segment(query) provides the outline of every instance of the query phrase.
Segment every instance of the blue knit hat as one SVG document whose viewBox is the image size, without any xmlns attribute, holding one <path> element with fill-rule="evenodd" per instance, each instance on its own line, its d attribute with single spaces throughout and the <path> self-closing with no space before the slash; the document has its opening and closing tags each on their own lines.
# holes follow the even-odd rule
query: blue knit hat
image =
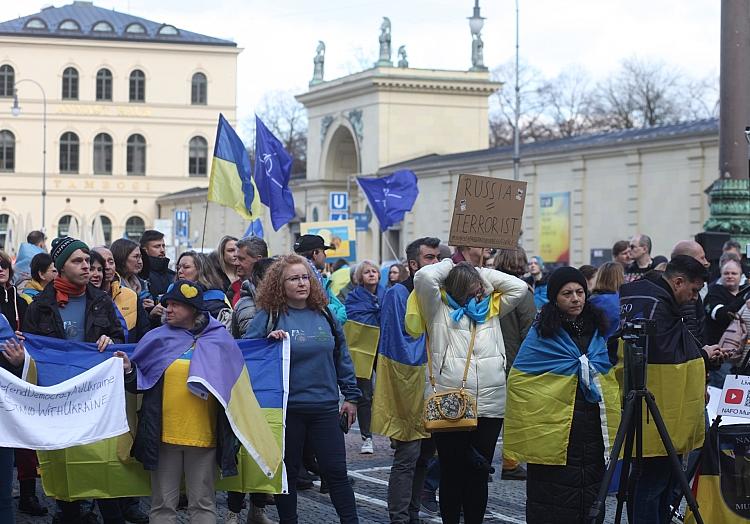
<svg viewBox="0 0 750 524">
<path fill-rule="evenodd" d="M 200 311 L 204 310 L 204 303 L 203 298 L 204 288 L 201 284 L 187 280 L 181 279 L 170 285 L 166 293 L 162 296 L 160 301 L 161 305 L 166 306 L 169 300 L 177 301 L 187 305 L 191 306 Z"/>
</svg>

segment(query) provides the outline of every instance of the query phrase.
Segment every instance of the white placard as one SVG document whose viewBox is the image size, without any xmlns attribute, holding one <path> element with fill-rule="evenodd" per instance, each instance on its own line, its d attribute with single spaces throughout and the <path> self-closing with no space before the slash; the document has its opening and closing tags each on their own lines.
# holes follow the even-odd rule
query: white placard
<svg viewBox="0 0 750 524">
<path fill-rule="evenodd" d="M 727 375 L 725 379 L 724 386 L 721 392 L 717 413 L 723 417 L 731 417 L 750 418 L 750 376 L 738 375 Z"/>
<path fill-rule="evenodd" d="M 129 430 L 126 414 L 123 368 L 122 359 L 113 357 L 89 370 L 59 384 L 47 387 L 33 385 L 20 379 L 4 369 L 0 369 L 0 447 L 51 450 L 86 444 L 123 434 Z"/>
</svg>

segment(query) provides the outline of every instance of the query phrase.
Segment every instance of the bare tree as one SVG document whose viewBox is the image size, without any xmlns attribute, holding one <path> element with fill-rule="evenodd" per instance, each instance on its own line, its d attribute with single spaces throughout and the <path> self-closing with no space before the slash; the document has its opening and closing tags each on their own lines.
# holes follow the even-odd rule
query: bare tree
<svg viewBox="0 0 750 524">
<path fill-rule="evenodd" d="M 592 108 L 594 98 L 591 83 L 587 72 L 579 67 L 575 66 L 565 70 L 552 80 L 545 81 L 539 89 L 538 93 L 543 110 L 547 127 L 550 136 L 560 138 L 576 136 L 596 128 Z"/>
<path fill-rule="evenodd" d="M 257 108 L 256 113 L 268 128 L 282 143 L 285 149 L 293 157 L 292 174 L 300 175 L 306 171 L 307 121 L 307 115 L 303 105 L 296 101 L 292 91 L 271 91 L 264 95 Z M 254 131 L 254 122 L 253 118 L 252 127 Z M 254 143 L 250 146 L 254 149 Z"/>
</svg>

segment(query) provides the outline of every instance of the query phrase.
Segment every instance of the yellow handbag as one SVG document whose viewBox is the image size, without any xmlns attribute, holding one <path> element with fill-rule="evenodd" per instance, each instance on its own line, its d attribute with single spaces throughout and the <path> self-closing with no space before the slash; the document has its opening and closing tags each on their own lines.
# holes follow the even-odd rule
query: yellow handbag
<svg viewBox="0 0 750 524">
<path fill-rule="evenodd" d="M 477 426 L 477 405 L 476 398 L 465 390 L 476 334 L 476 324 L 473 324 L 465 367 L 461 387 L 456 389 L 451 389 L 438 393 L 433 371 L 428 337 L 426 341 L 426 348 L 429 371 L 429 378 L 433 391 L 426 399 L 423 416 L 423 420 L 426 431 L 431 432 L 458 431 L 468 431 L 475 430 Z"/>
</svg>

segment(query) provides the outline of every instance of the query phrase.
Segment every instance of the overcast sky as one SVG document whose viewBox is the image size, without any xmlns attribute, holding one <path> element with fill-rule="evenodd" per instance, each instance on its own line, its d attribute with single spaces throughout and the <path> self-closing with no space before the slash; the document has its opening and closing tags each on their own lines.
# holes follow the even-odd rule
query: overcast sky
<svg viewBox="0 0 750 524">
<path fill-rule="evenodd" d="M 325 78 L 329 80 L 360 70 L 362 58 L 377 58 L 379 27 L 383 16 L 388 16 L 392 24 L 392 43 L 394 51 L 401 45 L 406 45 L 410 67 L 467 70 L 471 64 L 471 40 L 467 18 L 472 15 L 473 0 L 105 0 L 96 0 L 95 5 L 118 10 L 199 33 L 233 40 L 243 49 L 238 62 L 238 107 L 240 120 L 248 118 L 265 92 L 280 89 L 304 92 L 313 73 L 312 60 L 318 40 L 326 42 Z M 570 65 L 580 65 L 597 80 L 615 69 L 622 59 L 635 55 L 668 63 L 695 77 L 718 76 L 719 64 L 720 1 L 714 0 L 520 0 L 520 52 L 523 60 L 552 77 Z M 491 68 L 514 57 L 515 33 L 515 0 L 480 0 L 482 15 L 487 18 L 482 34 L 485 42 L 485 64 Z M 31 0 L 0 0 L 0 17 L 5 20 L 34 13 L 51 2 Z"/>
</svg>

